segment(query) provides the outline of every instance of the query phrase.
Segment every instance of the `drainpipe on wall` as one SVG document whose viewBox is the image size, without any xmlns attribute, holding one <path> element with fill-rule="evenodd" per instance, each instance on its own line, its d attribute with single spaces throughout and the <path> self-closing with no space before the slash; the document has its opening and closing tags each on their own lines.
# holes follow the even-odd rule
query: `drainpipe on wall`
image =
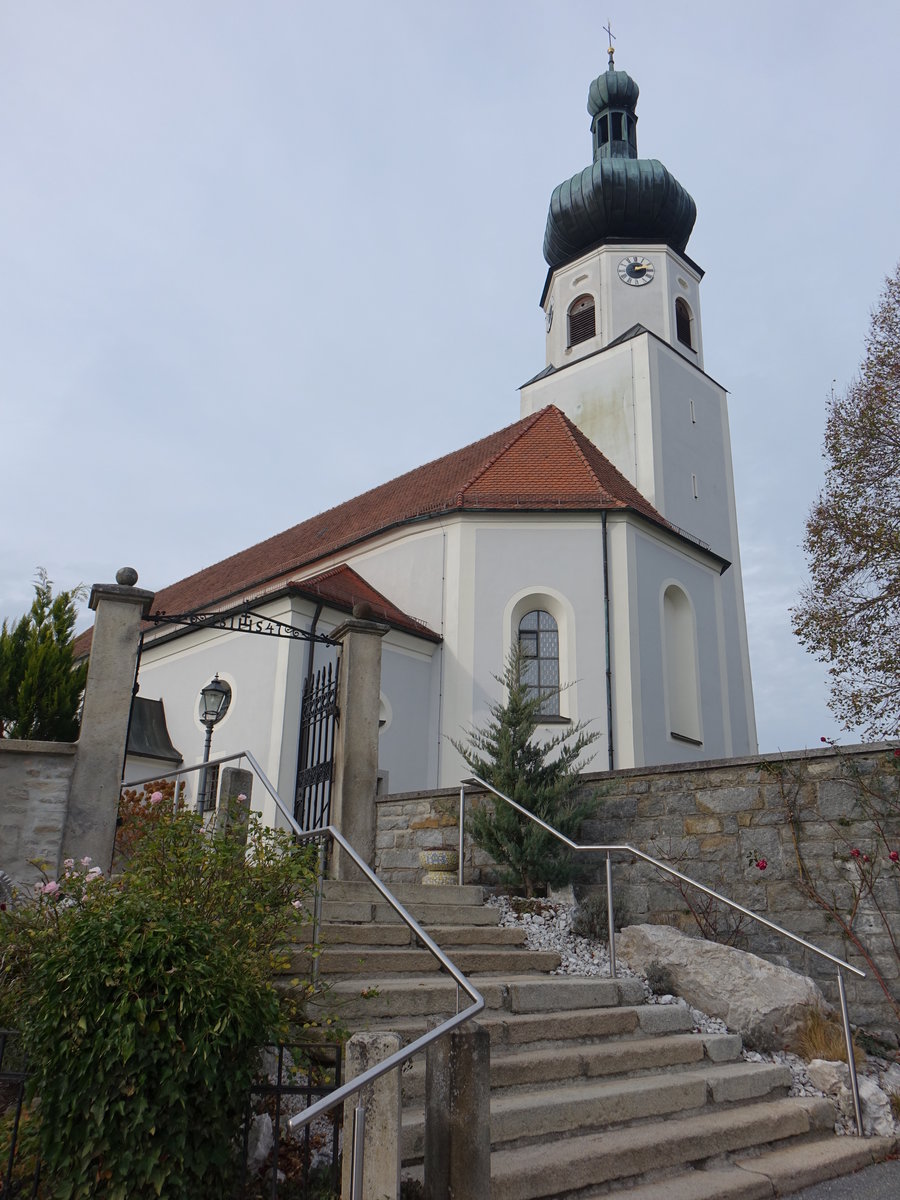
<svg viewBox="0 0 900 1200">
<path fill-rule="evenodd" d="M 605 510 L 601 512 L 602 530 L 602 544 L 605 642 L 606 668 L 607 727 L 608 747 L 608 768 L 611 772 L 614 768 L 612 678 L 611 663 L 609 579 L 608 545 L 607 526 L 607 514 Z"/>
</svg>

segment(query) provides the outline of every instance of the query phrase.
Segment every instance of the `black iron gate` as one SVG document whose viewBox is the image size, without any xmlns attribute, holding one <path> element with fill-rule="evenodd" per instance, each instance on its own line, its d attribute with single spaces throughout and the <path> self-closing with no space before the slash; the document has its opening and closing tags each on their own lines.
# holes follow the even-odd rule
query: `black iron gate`
<svg viewBox="0 0 900 1200">
<path fill-rule="evenodd" d="M 339 667 L 339 662 L 323 665 L 305 684 L 301 704 L 300 737 L 294 816 L 304 830 L 323 828 L 330 823 L 330 806 L 334 759 L 334 748 Z"/>
</svg>

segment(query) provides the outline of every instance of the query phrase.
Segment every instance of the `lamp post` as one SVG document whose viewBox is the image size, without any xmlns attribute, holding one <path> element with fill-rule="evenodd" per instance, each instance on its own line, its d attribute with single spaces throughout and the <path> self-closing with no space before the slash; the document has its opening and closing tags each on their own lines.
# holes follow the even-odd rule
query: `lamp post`
<svg viewBox="0 0 900 1200">
<path fill-rule="evenodd" d="M 205 764 L 209 761 L 211 743 L 214 726 L 223 718 L 231 702 L 231 687 L 216 674 L 213 680 L 201 690 L 199 705 L 199 717 L 206 729 L 206 733 L 203 760 L 204 767 L 202 771 L 196 809 L 197 813 L 203 813 L 208 806 L 208 772 Z"/>
</svg>

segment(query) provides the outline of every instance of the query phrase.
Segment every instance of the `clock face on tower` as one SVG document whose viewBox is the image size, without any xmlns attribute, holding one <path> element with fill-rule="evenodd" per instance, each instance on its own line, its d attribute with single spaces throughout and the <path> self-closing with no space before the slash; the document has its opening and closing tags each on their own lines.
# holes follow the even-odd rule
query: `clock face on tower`
<svg viewBox="0 0 900 1200">
<path fill-rule="evenodd" d="M 618 276 L 623 283 L 632 286 L 642 286 L 651 282 L 654 277 L 655 269 L 650 261 L 638 255 L 633 255 L 623 258 L 619 263 L 617 269 Z"/>
</svg>

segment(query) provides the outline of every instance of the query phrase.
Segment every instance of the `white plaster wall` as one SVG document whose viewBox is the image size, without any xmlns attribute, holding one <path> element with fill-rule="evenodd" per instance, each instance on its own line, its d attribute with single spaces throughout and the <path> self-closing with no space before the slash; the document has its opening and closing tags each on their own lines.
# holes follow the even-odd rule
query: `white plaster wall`
<svg viewBox="0 0 900 1200">
<path fill-rule="evenodd" d="M 382 680 L 381 687 L 387 721 L 379 735 L 378 771 L 387 774 L 387 785 L 382 790 L 394 792 L 414 791 L 434 785 L 433 746 L 436 733 L 432 700 L 433 678 L 439 666 L 434 660 L 434 651 L 438 649 L 434 643 L 417 643 L 415 639 L 392 631 L 382 642 Z"/>
<path fill-rule="evenodd" d="M 534 596 L 537 607 L 549 607 L 561 624 L 561 678 L 572 685 L 562 697 L 561 711 L 573 720 L 590 719 L 602 735 L 595 748 L 599 760 L 605 761 L 605 652 L 603 618 L 602 557 L 599 516 L 544 517 L 540 514 L 476 517 L 470 514 L 457 523 L 458 558 L 462 566 L 456 598 L 448 595 L 448 612 L 460 614 L 453 624 L 448 620 L 445 644 L 445 702 L 442 724 L 445 747 L 439 786 L 452 786 L 466 770 L 457 753 L 449 748 L 449 739 L 462 737 L 465 729 L 486 719 L 490 702 L 500 696 L 501 688 L 494 676 L 502 672 L 513 634 L 512 619 L 527 596 Z M 547 725 L 549 733 L 559 727 Z"/>
<path fill-rule="evenodd" d="M 721 602 L 721 577 L 715 567 L 702 561 L 646 527 L 633 522 L 616 542 L 618 552 L 610 573 L 616 584 L 614 616 L 616 667 L 629 650 L 633 675 L 631 719 L 640 730 L 640 744 L 635 743 L 634 764 L 624 762 L 627 744 L 623 736 L 619 744 L 622 756 L 617 755 L 617 766 L 656 764 L 732 756 L 736 752 L 731 710 L 733 694 L 739 693 L 742 680 L 728 676 Z M 696 630 L 696 653 L 702 745 L 698 747 L 671 738 L 672 725 L 667 709 L 662 605 L 665 588 L 674 582 L 688 595 L 693 611 Z M 622 616 L 623 587 L 620 575 L 626 575 L 628 588 L 628 640 L 617 627 Z M 616 725 L 629 718 L 624 696 L 617 690 Z M 630 561 L 621 563 L 621 548 L 625 548 Z"/>
<path fill-rule="evenodd" d="M 553 319 L 546 336 L 546 363 L 560 368 L 608 345 L 638 322 L 671 344 L 679 354 L 702 369 L 703 363 L 699 291 L 700 273 L 664 244 L 633 243 L 601 246 L 555 272 L 544 300 L 545 314 L 553 309 Z M 596 336 L 572 347 L 568 347 L 568 310 L 573 301 L 584 294 L 591 294 L 595 299 Z M 617 274 L 618 263 L 630 255 L 639 255 L 654 264 L 654 279 L 641 286 L 624 284 Z M 693 315 L 694 346 L 691 350 L 677 341 L 675 330 L 675 300 L 680 296 L 687 302 Z"/>
</svg>

